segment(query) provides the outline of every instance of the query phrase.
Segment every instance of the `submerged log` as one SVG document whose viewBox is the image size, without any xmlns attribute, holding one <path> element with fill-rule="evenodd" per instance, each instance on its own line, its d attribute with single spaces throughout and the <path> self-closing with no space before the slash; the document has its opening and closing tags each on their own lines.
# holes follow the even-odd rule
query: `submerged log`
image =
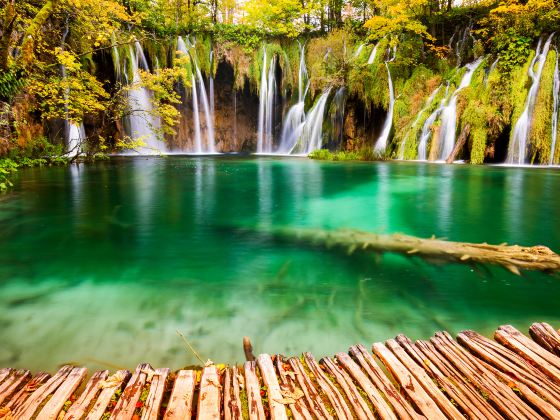
<svg viewBox="0 0 560 420">
<path fill-rule="evenodd" d="M 456 242 L 434 238 L 422 238 L 401 234 L 379 234 L 349 229 L 329 230 L 306 228 L 277 228 L 266 232 L 283 239 L 304 241 L 316 245 L 323 245 L 329 248 L 335 247 L 345 249 L 350 254 L 357 250 L 376 253 L 391 252 L 412 256 L 418 256 L 429 261 L 453 262 L 467 264 L 488 264 L 500 266 L 519 276 L 521 270 L 531 270 L 552 273 L 560 272 L 560 256 L 545 246 L 540 245 L 529 247 L 503 244 L 497 245 Z"/>
</svg>

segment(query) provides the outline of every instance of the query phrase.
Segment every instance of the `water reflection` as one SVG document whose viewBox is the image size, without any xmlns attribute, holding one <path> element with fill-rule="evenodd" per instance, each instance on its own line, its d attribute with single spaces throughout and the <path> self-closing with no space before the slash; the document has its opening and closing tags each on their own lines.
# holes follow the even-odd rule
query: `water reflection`
<svg viewBox="0 0 560 420">
<path fill-rule="evenodd" d="M 358 252 L 353 254 L 304 245 L 295 241 L 277 241 L 254 229 L 258 226 L 304 226 L 327 229 L 352 228 L 429 237 L 434 234 L 457 240 L 542 244 L 559 249 L 560 231 L 554 215 L 560 214 L 560 176 L 555 172 L 417 164 L 364 164 L 324 163 L 300 159 L 177 158 L 127 159 L 93 165 L 23 172 L 15 194 L 2 203 L 3 223 L 0 240 L 0 338 L 0 364 L 37 369 L 51 368 L 70 360 L 95 368 L 105 367 L 99 359 L 131 367 L 141 360 L 177 368 L 197 361 L 183 351 L 175 330 L 181 330 L 205 357 L 230 362 L 242 360 L 240 337 L 250 334 L 258 351 L 292 354 L 309 349 L 319 356 L 339 351 L 354 343 L 382 340 L 404 331 L 414 338 L 426 337 L 437 329 L 473 328 L 489 333 L 500 323 L 527 323 L 538 320 L 558 321 L 559 283 L 536 273 L 519 279 L 506 272 L 492 269 L 482 275 L 462 266 L 435 266 L 401 256 L 385 255 L 380 261 Z M 61 237 L 73 240 L 61 245 Z"/>
</svg>

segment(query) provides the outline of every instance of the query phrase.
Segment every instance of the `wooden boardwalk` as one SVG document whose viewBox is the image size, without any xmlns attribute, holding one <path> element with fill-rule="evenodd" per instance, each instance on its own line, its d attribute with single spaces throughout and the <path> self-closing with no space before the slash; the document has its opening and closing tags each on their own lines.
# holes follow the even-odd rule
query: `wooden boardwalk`
<svg viewBox="0 0 560 420">
<path fill-rule="evenodd" d="M 108 371 L 95 372 L 88 380 L 87 368 L 65 366 L 52 376 L 42 371 L 33 376 L 28 370 L 0 369 L 0 419 L 191 419 L 293 419 L 297 420 L 324 419 L 425 419 L 462 418 L 487 419 L 497 418 L 526 419 L 545 418 L 560 419 L 560 333 L 547 324 L 532 324 L 529 338 L 510 326 L 499 327 L 492 341 L 473 331 L 463 331 L 455 340 L 445 332 L 437 333 L 428 341 L 413 341 L 402 335 L 382 343 L 373 343 L 371 351 L 361 345 L 352 346 L 347 353 L 340 353 L 317 361 L 311 353 L 304 353 L 302 358 L 262 355 L 238 368 L 210 365 L 197 370 L 181 370 L 175 373 L 166 368 L 153 369 L 149 364 L 140 364 L 133 373 L 123 370 L 110 375 Z"/>
</svg>

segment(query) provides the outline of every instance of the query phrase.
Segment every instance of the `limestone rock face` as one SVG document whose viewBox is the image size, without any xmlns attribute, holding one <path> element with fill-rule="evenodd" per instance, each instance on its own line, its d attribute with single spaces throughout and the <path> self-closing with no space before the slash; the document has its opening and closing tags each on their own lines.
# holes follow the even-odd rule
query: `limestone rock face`
<svg viewBox="0 0 560 420">
<path fill-rule="evenodd" d="M 231 152 L 250 151 L 254 150 L 256 145 L 259 105 L 259 97 L 251 91 L 247 83 L 243 90 L 237 91 L 233 89 L 234 79 L 233 67 L 222 61 L 218 66 L 214 82 L 214 92 L 215 96 L 214 127 L 216 151 L 221 152 Z M 176 128 L 177 134 L 167 139 L 171 150 L 176 151 L 194 151 L 195 128 L 191 92 L 188 88 L 182 95 L 184 104 L 180 105 L 181 115 L 180 124 Z M 205 144 L 206 121 L 203 109 L 199 109 L 199 118 L 203 143 Z"/>
</svg>

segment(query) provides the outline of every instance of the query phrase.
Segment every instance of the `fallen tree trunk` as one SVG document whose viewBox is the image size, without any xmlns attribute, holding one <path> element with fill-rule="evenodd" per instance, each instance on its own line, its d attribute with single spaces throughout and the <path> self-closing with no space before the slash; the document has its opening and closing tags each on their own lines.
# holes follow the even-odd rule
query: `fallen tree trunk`
<svg viewBox="0 0 560 420">
<path fill-rule="evenodd" d="M 356 230 L 342 229 L 333 231 L 318 229 L 276 228 L 266 232 L 283 239 L 304 241 L 317 245 L 323 245 L 329 248 L 336 247 L 345 249 L 350 253 L 359 250 L 378 253 L 391 252 L 420 257 L 429 260 L 470 264 L 490 264 L 500 266 L 519 276 L 521 270 L 531 270 L 551 273 L 560 272 L 560 256 L 545 246 L 539 246 L 527 247 L 503 244 L 497 245 L 455 242 L 438 239 L 434 237 L 426 239 L 402 234 L 378 234 Z"/>
</svg>

